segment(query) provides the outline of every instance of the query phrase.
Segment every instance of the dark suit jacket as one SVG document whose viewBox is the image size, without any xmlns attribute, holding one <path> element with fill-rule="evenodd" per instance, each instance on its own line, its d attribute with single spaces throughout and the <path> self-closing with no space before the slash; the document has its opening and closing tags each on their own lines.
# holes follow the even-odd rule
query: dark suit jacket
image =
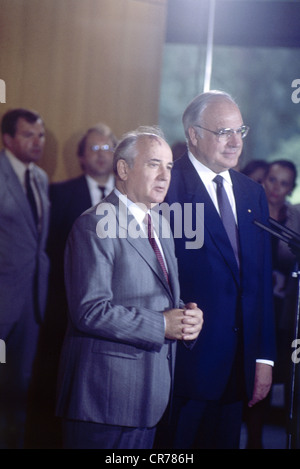
<svg viewBox="0 0 300 469">
<path fill-rule="evenodd" d="M 85 175 L 80 176 L 66 181 L 51 184 L 49 190 L 49 196 L 51 205 L 50 212 L 50 223 L 47 250 L 50 260 L 50 269 L 49 292 L 47 320 L 53 322 L 60 330 L 60 337 L 64 332 L 66 321 L 66 316 L 67 308 L 64 281 L 64 273 L 63 269 L 64 253 L 67 238 L 76 219 L 86 210 L 91 207 L 91 199 Z"/>
<path fill-rule="evenodd" d="M 56 262 L 58 257 L 63 258 L 64 249 L 68 235 L 76 218 L 80 216 L 84 211 L 91 207 L 91 199 L 85 175 L 78 176 L 80 177 L 57 183 L 53 183 L 50 185 L 49 194 L 51 204 L 49 237 L 48 244 L 48 251 L 51 258 L 51 261 Z"/>
<path fill-rule="evenodd" d="M 183 301 L 195 301 L 204 313 L 204 325 L 194 349 L 188 352 L 182 347 L 178 346 L 175 392 L 179 395 L 197 399 L 217 399 L 222 396 L 230 375 L 237 348 L 238 338 L 241 334 L 244 352 L 244 368 L 247 391 L 250 398 L 252 394 L 256 359 L 275 360 L 274 326 L 272 300 L 271 253 L 268 234 L 252 223 L 256 218 L 267 225 L 268 215 L 267 202 L 263 188 L 242 174 L 230 169 L 236 203 L 241 254 L 241 270 L 240 275 L 233 252 L 219 215 L 205 187 L 189 159 L 186 153 L 182 158 L 176 161 L 173 168 L 170 188 L 165 201 L 171 203 L 176 202 L 192 204 L 194 216 L 197 203 L 204 203 L 204 245 L 199 249 L 185 249 L 186 237 L 175 238 L 176 252 L 178 260 L 181 294 Z"/>
<path fill-rule="evenodd" d="M 39 233 L 34 222 L 29 204 L 23 189 L 4 151 L 0 155 L 0 292 L 0 324 L 12 324 L 19 319 L 24 310 L 25 305 L 31 304 L 33 309 L 34 300 L 38 300 L 37 318 L 40 322 L 44 316 L 48 286 L 48 277 L 49 261 L 45 251 L 49 220 L 48 179 L 46 173 L 36 165 L 33 168 L 36 186 L 40 196 L 42 215 Z M 33 284 L 36 277 L 37 283 Z"/>
<path fill-rule="evenodd" d="M 59 416 L 86 421 L 137 427 L 152 427 L 160 420 L 168 403 L 174 364 L 176 341 L 165 340 L 163 311 L 180 305 L 177 264 L 172 236 L 161 240 L 169 270 L 171 290 L 168 285 L 152 248 L 147 238 L 130 236 L 129 228 L 133 221 L 133 217 L 121 201 L 119 206 L 125 208 L 125 217 L 120 215 L 118 198 L 113 191 L 98 207 L 91 208 L 76 220 L 68 239 L 65 258 L 65 277 L 69 309 L 69 324 L 62 351 L 58 384 L 58 397 L 57 412 Z M 106 224 L 101 225 L 101 220 L 108 215 L 115 233 L 105 236 Z M 108 212 L 99 214 L 104 205 Z"/>
</svg>

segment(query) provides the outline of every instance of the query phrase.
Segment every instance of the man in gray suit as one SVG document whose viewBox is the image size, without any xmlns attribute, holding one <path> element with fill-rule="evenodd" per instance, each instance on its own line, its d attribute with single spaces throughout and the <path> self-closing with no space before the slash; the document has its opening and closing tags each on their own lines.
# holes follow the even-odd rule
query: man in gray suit
<svg viewBox="0 0 300 469">
<path fill-rule="evenodd" d="M 68 239 L 65 258 L 65 276 L 69 310 L 69 323 L 63 347 L 59 375 L 57 413 L 63 418 L 64 448 L 97 449 L 121 449 L 152 448 L 156 426 L 166 410 L 170 396 L 174 367 L 176 340 L 183 340 L 188 348 L 192 346 L 202 327 L 202 312 L 195 303 L 183 304 L 180 299 L 177 268 L 173 240 L 169 229 L 169 237 L 161 237 L 158 230 L 147 235 L 150 224 L 144 225 L 145 216 L 152 212 L 153 207 L 163 201 L 169 185 L 172 165 L 172 151 L 156 128 L 140 128 L 123 137 L 115 150 L 114 159 L 114 169 L 116 176 L 116 189 L 101 203 L 85 212 L 76 221 Z M 158 213 L 152 216 L 153 223 L 164 223 Z M 150 244 L 155 236 L 156 243 L 154 247 Z"/>
<path fill-rule="evenodd" d="M 0 365 L 0 448 L 23 448 L 27 398 L 40 328 L 45 308 L 47 290 L 48 260 L 44 250 L 48 231 L 49 206 L 48 195 L 48 179 L 45 172 L 35 164 L 42 155 L 45 139 L 45 131 L 43 121 L 37 113 L 24 109 L 14 109 L 3 116 L 1 128 L 4 148 L 0 153 L 0 325 L 0 339 L 4 341 L 6 349 L 6 363 Z"/>
</svg>

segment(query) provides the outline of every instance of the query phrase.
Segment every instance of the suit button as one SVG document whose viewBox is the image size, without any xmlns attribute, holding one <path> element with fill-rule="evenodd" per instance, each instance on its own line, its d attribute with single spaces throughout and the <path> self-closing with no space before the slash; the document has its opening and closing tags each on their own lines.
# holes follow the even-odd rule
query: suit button
<svg viewBox="0 0 300 469">
<path fill-rule="evenodd" d="M 233 327 L 233 331 L 237 333 L 238 331 L 239 333 L 239 327 Z"/>
</svg>

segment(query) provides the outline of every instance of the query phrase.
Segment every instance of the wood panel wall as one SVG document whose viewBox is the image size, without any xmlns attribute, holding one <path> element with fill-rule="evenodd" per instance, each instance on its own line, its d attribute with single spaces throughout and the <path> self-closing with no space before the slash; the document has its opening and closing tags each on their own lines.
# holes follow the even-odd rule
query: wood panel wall
<svg viewBox="0 0 300 469">
<path fill-rule="evenodd" d="M 22 107 L 34 109 L 42 115 L 46 124 L 47 138 L 45 152 L 40 164 L 47 172 L 52 182 L 76 176 L 80 171 L 76 155 L 77 142 L 87 128 L 100 121 L 107 123 L 119 137 L 126 131 L 141 125 L 157 124 L 158 116 L 161 62 L 165 35 L 167 0 L 0 0 L 0 79 L 5 81 L 6 103 L 0 103 L 0 119 L 7 109 Z"/>
</svg>

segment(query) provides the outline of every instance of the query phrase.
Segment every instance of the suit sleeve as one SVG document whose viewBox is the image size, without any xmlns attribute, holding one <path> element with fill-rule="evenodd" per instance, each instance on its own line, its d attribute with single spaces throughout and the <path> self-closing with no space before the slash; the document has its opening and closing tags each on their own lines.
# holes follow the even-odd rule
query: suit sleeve
<svg viewBox="0 0 300 469">
<path fill-rule="evenodd" d="M 274 362 L 276 358 L 275 329 L 275 325 L 273 305 L 272 298 L 273 300 L 272 273 L 272 254 L 271 249 L 270 236 L 267 232 L 263 232 L 264 246 L 264 270 L 265 274 L 264 287 L 264 301 L 262 313 L 261 344 L 260 351 L 257 357 L 257 360 L 269 360 Z M 269 212 L 266 197 L 262 189 L 261 196 L 262 218 L 264 224 L 268 225 Z"/>
</svg>

